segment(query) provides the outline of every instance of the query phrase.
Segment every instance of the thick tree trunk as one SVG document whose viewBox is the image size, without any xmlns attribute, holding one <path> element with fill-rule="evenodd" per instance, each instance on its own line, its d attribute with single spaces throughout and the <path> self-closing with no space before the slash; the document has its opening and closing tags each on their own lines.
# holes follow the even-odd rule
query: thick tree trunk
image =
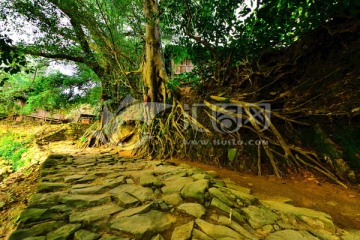
<svg viewBox="0 0 360 240">
<path fill-rule="evenodd" d="M 143 66 L 144 97 L 144 102 L 163 102 L 166 100 L 166 96 L 165 83 L 168 78 L 166 73 L 165 68 L 161 47 L 161 35 L 158 14 L 158 0 L 144 0 L 144 14 L 146 18 L 146 39 L 145 54 Z"/>
</svg>

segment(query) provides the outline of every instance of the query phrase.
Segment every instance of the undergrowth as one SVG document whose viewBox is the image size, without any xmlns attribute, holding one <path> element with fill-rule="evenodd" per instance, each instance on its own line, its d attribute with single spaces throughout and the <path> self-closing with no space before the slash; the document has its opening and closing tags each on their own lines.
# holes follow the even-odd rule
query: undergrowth
<svg viewBox="0 0 360 240">
<path fill-rule="evenodd" d="M 16 171 L 20 169 L 21 167 L 25 166 L 28 160 L 21 158 L 22 154 L 28 150 L 28 145 L 31 141 L 32 137 L 33 136 L 28 134 L 4 131 L 0 131 L 0 156 L 6 163 L 6 165 L 11 165 L 13 170 Z"/>
</svg>

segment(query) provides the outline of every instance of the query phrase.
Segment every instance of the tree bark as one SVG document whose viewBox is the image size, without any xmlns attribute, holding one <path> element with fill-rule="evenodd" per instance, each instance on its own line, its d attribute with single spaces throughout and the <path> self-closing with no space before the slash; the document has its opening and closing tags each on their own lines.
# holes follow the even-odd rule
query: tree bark
<svg viewBox="0 0 360 240">
<path fill-rule="evenodd" d="M 145 53 L 143 65 L 144 100 L 145 98 L 147 102 L 165 102 L 166 98 L 166 94 L 165 83 L 168 79 L 168 77 L 165 70 L 165 66 L 162 54 L 161 43 L 161 36 L 159 20 L 158 0 L 144 0 L 144 13 L 146 20 L 146 34 L 145 38 L 146 42 L 145 49 Z"/>
</svg>

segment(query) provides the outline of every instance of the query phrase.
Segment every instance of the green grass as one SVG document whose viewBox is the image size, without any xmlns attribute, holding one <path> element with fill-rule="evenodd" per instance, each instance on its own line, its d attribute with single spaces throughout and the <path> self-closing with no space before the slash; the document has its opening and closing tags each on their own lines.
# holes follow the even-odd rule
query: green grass
<svg viewBox="0 0 360 240">
<path fill-rule="evenodd" d="M 31 136 L 22 133 L 10 132 L 0 132 L 0 157 L 5 160 L 8 161 L 9 165 L 11 165 L 14 171 L 18 170 L 22 167 L 26 165 L 27 161 L 23 159 L 21 159 L 22 154 L 26 152 L 28 149 L 28 144 L 29 144 L 31 140 Z"/>
</svg>

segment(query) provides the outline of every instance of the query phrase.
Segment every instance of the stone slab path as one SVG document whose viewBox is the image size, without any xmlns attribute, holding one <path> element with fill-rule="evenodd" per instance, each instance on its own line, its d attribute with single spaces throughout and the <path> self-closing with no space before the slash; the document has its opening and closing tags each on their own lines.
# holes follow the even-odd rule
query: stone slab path
<svg viewBox="0 0 360 240">
<path fill-rule="evenodd" d="M 86 240 L 157 239 L 172 239 L 176 240 L 197 239 L 201 240 L 216 239 L 228 240 L 232 239 L 301 240 L 321 239 L 326 240 L 360 240 L 360 231 L 347 231 L 337 228 L 328 214 L 308 209 L 291 206 L 289 198 L 279 201 L 261 201 L 250 194 L 250 190 L 226 180 L 218 179 L 215 171 L 206 171 L 183 164 L 175 167 L 171 162 L 161 161 L 149 161 L 141 159 L 121 157 L 115 154 L 105 153 L 94 155 L 86 151 L 74 153 L 52 154 L 42 165 L 40 182 L 37 191 L 30 200 L 28 206 L 22 213 L 18 220 L 18 226 L 9 239 L 14 240 L 63 240 L 67 239 Z"/>
</svg>

